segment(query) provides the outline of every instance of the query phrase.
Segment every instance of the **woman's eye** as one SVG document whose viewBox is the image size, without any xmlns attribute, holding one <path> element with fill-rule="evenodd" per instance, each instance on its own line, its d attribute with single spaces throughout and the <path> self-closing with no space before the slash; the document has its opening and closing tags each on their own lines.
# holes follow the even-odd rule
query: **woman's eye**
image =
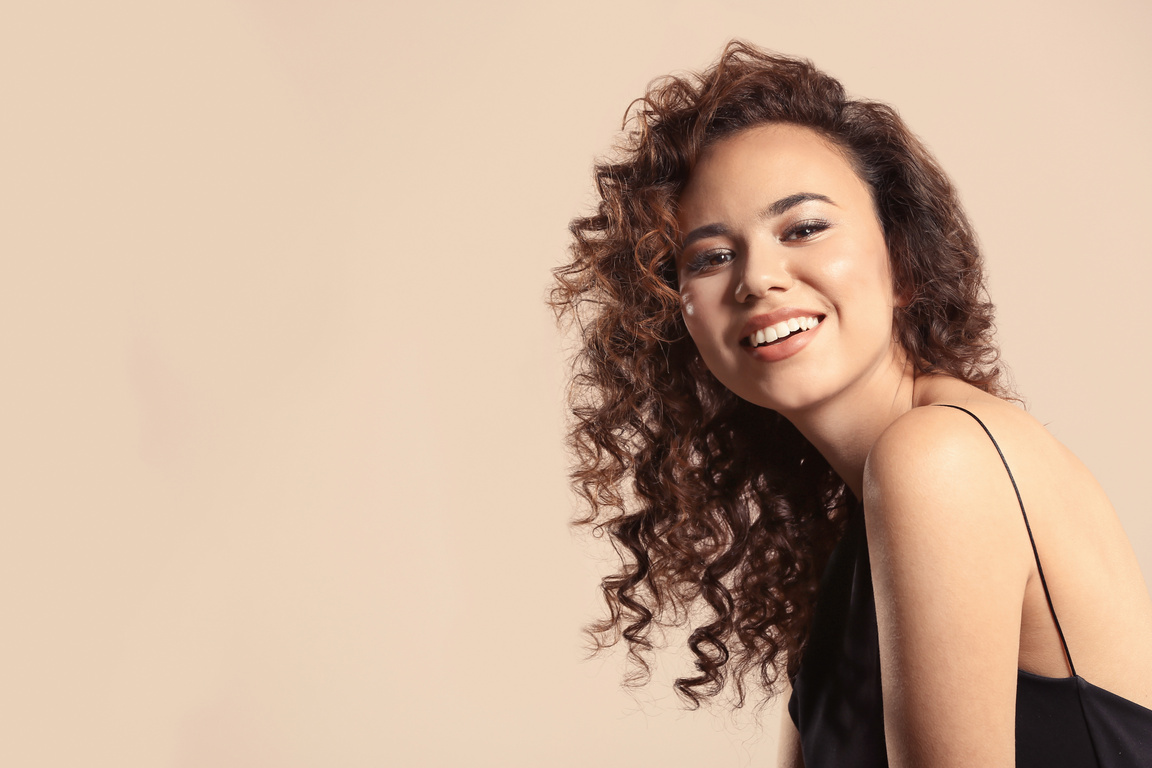
<svg viewBox="0 0 1152 768">
<path fill-rule="evenodd" d="M 726 250 L 713 250 L 701 253 L 690 260 L 687 265 L 687 270 L 691 273 L 695 273 L 703 271 L 726 264 L 733 259 L 733 252 Z"/>
<path fill-rule="evenodd" d="M 820 220 L 810 220 L 800 222 L 792 226 L 785 231 L 782 240 L 787 241 L 793 241 L 804 240 L 813 236 L 825 230 L 830 226 L 828 222 Z"/>
</svg>

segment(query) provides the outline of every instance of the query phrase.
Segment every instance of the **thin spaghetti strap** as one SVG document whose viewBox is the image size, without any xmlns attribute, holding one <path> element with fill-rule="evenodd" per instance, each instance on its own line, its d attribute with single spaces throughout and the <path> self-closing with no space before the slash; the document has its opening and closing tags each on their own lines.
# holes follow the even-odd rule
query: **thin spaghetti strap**
<svg viewBox="0 0 1152 768">
<path fill-rule="evenodd" d="M 944 403 L 938 403 L 934 405 L 951 408 L 965 412 L 979 424 L 992 442 L 998 453 L 1010 479 L 1018 501 L 1031 545 L 1043 590 L 1065 654 L 1072 676 L 1076 676 L 1075 667 L 1056 613 L 1044 574 L 1034 538 L 1019 489 L 1001 448 L 988 428 L 980 418 L 970 411 L 960 406 Z"/>
</svg>

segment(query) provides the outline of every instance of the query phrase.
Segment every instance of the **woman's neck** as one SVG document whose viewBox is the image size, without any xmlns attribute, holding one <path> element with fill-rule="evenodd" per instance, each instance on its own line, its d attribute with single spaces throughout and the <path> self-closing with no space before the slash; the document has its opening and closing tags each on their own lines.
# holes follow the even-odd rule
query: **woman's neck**
<svg viewBox="0 0 1152 768">
<path fill-rule="evenodd" d="M 900 355 L 874 377 L 857 383 L 852 391 L 843 392 L 835 398 L 800 412 L 784 414 L 824 457 L 857 498 L 863 498 L 863 479 L 865 462 L 872 447 L 881 434 L 900 416 L 922 403 L 917 399 L 921 394 L 915 369 L 906 356 Z"/>
</svg>

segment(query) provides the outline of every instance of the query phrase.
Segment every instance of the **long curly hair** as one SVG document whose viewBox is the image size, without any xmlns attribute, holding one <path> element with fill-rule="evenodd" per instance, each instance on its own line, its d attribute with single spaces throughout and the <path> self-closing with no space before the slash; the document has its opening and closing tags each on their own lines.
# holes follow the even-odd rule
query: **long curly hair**
<svg viewBox="0 0 1152 768">
<path fill-rule="evenodd" d="M 823 567 L 856 500 L 817 450 L 781 415 L 736 397 L 706 370 L 683 322 L 675 266 L 678 245 L 677 202 L 703 149 L 729 135 L 765 123 L 790 123 L 814 130 L 840 148 L 871 192 L 889 249 L 895 292 L 907 301 L 894 309 L 894 332 L 919 373 L 946 373 L 997 395 L 1007 395 L 992 337 L 993 308 L 986 295 L 979 248 L 953 187 L 925 147 L 887 104 L 847 98 L 841 84 L 805 60 L 772 54 L 733 40 L 715 65 L 700 74 L 659 79 L 629 109 L 617 153 L 594 167 L 599 203 L 595 212 L 571 221 L 571 261 L 557 268 L 550 302 L 561 321 L 574 319 L 581 345 L 574 359 L 570 398 L 573 420 L 569 440 L 574 456 L 573 486 L 589 507 L 576 522 L 608 533 L 621 559 L 620 570 L 601 581 L 608 614 L 588 629 L 597 650 L 624 639 L 633 662 L 626 682 L 639 685 L 650 678 L 649 656 L 657 628 L 687 625 L 696 674 L 676 680 L 675 687 L 693 707 L 731 685 L 737 707 L 745 702 L 751 672 L 762 693 L 772 695 L 783 672 L 793 677 L 799 664 Z"/>
</svg>

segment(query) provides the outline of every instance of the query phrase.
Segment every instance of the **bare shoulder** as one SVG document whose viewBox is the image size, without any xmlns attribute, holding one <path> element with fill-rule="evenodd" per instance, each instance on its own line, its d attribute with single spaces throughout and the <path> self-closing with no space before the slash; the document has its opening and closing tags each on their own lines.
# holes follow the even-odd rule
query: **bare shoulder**
<svg viewBox="0 0 1152 768">
<path fill-rule="evenodd" d="M 1016 667 L 1052 678 L 1070 673 L 1037 567 L 1041 558 L 1047 583 L 1078 671 L 1095 684 L 1145 706 L 1152 705 L 1152 658 L 1146 653 L 1152 632 L 1152 606 L 1139 564 L 1108 498 L 1087 467 L 1028 413 L 1009 403 L 956 388 L 901 416 L 875 441 L 865 465 L 863 500 L 883 653 L 894 673 L 941 674 L 940 665 L 920 664 L 922 650 L 931 649 L 928 657 L 938 661 L 943 648 L 953 648 L 966 663 L 978 647 L 985 680 L 989 669 L 1015 665 L 1003 672 L 1013 679 Z M 925 688 L 917 688 L 902 710 L 915 721 Z M 1011 700 L 1011 691 L 1000 691 L 984 701 L 995 707 Z M 971 628 L 979 628 L 966 645 L 953 642 Z M 945 404 L 960 405 L 980 419 L 988 432 L 971 416 Z M 943 707 L 940 722 L 952 716 Z"/>
<path fill-rule="evenodd" d="M 945 403 L 914 408 L 891 424 L 871 448 L 865 467 L 865 506 L 880 510 L 894 501 L 905 502 L 932 501 L 934 507 L 977 501 L 1012 502 L 1011 483 L 999 450 L 986 423 L 995 423 L 997 435 L 1003 435 L 1015 449 L 1049 441 L 1045 430 L 1031 417 L 1007 403 L 988 398 L 988 402 L 964 405 L 964 411 Z"/>
<path fill-rule="evenodd" d="M 1016 480 L 1028 508 L 1042 521 L 1072 506 L 1061 502 L 1074 499 L 1079 508 L 1096 505 L 1104 498 L 1098 485 L 1085 466 L 1030 414 L 1013 404 L 980 392 L 969 397 L 949 399 L 912 409 L 889 426 L 872 447 L 865 468 L 865 493 L 876 499 L 894 500 L 893 493 L 911 493 L 952 496 L 956 502 L 993 505 L 986 508 L 1000 524 L 1011 525 L 1020 519 L 1019 504 L 1013 484 Z"/>
<path fill-rule="evenodd" d="M 892 469 L 920 472 L 947 468 L 948 464 L 960 459 L 975 447 L 989 447 L 989 441 L 973 418 L 952 407 L 923 406 L 913 409 L 896 419 L 881 435 L 870 452 L 866 466 L 871 470 L 881 472 L 880 477 L 885 479 Z"/>
<path fill-rule="evenodd" d="M 1031 552 L 1021 520 L 1016 489 L 989 431 L 1005 435 L 1015 454 L 1044 451 L 1045 430 L 1030 417 L 1009 404 L 988 397 L 989 402 L 964 403 L 968 413 L 953 407 L 926 406 L 913 409 L 896 420 L 875 443 L 866 462 L 864 481 L 864 511 L 874 572 L 891 586 L 904 582 L 913 591 L 934 582 L 939 589 L 953 583 L 997 591 L 999 598 L 1011 601 L 1003 609 L 1019 614 L 1022 596 L 1032 568 Z M 973 554 L 979 553 L 979 561 L 996 567 L 974 567 Z"/>
</svg>

